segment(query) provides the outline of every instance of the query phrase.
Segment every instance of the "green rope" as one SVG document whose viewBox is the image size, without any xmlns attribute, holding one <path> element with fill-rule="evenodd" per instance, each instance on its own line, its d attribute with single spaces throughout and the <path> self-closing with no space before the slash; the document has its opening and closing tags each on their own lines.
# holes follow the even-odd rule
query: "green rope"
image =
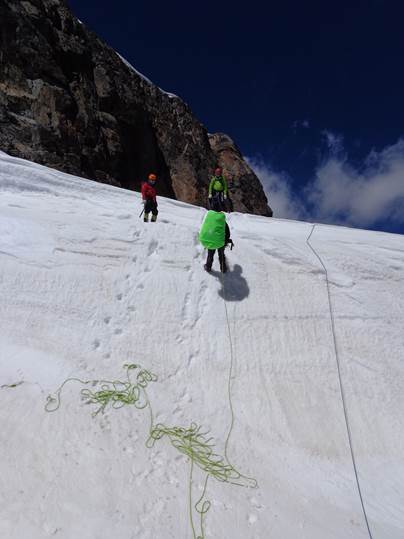
<svg viewBox="0 0 404 539">
<path fill-rule="evenodd" d="M 149 438 L 146 442 L 147 448 L 152 448 L 157 441 L 167 436 L 172 446 L 182 454 L 189 458 L 191 462 L 191 466 L 189 490 L 189 501 L 191 526 L 193 531 L 194 539 L 204 539 L 204 518 L 211 506 L 210 500 L 203 500 L 205 496 L 207 488 L 207 483 L 210 475 L 221 482 L 225 482 L 239 486 L 256 486 L 240 482 L 244 479 L 251 481 L 250 479 L 238 472 L 236 468 L 227 462 L 225 458 L 214 452 L 214 446 L 212 442 L 212 437 L 207 437 L 209 432 L 203 432 L 201 427 L 192 422 L 189 428 L 177 427 L 168 427 L 162 424 L 158 424 L 152 428 Z M 198 466 L 206 475 L 204 486 L 202 494 L 194 506 L 195 510 L 200 515 L 200 521 L 201 535 L 196 536 L 192 515 L 192 478 L 194 465 Z"/>
<path fill-rule="evenodd" d="M 228 381 L 227 387 L 228 393 L 228 399 L 231 419 L 229 428 L 225 442 L 224 451 L 225 458 L 229 466 L 233 467 L 228 456 L 228 447 L 230 439 L 234 426 L 235 416 L 232 397 L 231 386 L 235 361 L 234 358 L 234 354 L 233 350 L 234 348 L 232 336 L 226 299 L 225 278 L 222 272 L 221 277 L 224 300 L 223 300 L 225 312 L 226 324 L 228 333 L 230 352 L 230 361 Z M 240 476 L 247 481 L 250 488 L 258 488 L 258 482 L 253 478 L 239 474 Z"/>
<path fill-rule="evenodd" d="M 126 380 L 82 380 L 78 378 L 69 378 L 65 380 L 54 394 L 47 397 L 45 408 L 46 412 L 54 412 L 61 407 L 61 393 L 66 384 L 70 382 L 77 382 L 83 385 L 99 386 L 98 390 L 86 388 L 81 390 L 81 396 L 85 403 L 98 406 L 91 416 L 95 417 L 99 412 L 104 413 L 108 406 L 114 409 L 119 409 L 125 406 L 134 406 L 140 410 L 149 407 L 150 417 L 150 423 L 149 436 L 145 443 L 146 447 L 151 449 L 157 441 L 166 437 L 174 448 L 189 459 L 191 463 L 189 486 L 190 520 L 194 539 L 205 539 L 204 524 L 204 519 L 211 506 L 210 500 L 204 500 L 206 493 L 208 480 L 210 475 L 219 481 L 241 486 L 256 486 L 256 481 L 242 475 L 236 468 L 229 463 L 227 456 L 223 457 L 214 451 L 213 437 L 209 437 L 209 432 L 203 430 L 201 426 L 193 422 L 188 428 L 175 426 L 169 427 L 161 423 L 154 425 L 153 412 L 146 390 L 149 384 L 157 381 L 157 376 L 150 371 L 142 368 L 136 364 L 125 364 L 126 372 Z M 203 491 L 194 507 L 200 518 L 200 535 L 196 534 L 192 513 L 192 480 L 193 470 L 195 465 L 206 474 Z M 136 379 L 132 380 L 131 376 L 136 371 Z"/>
<path fill-rule="evenodd" d="M 24 383 L 24 381 L 20 381 L 12 384 L 4 384 L 0 386 L 0 389 L 7 388 L 15 388 Z"/>
<path fill-rule="evenodd" d="M 127 377 L 127 381 L 91 380 L 84 381 L 78 378 L 69 378 L 65 380 L 54 394 L 47 397 L 47 402 L 44 409 L 48 412 L 53 412 L 59 409 L 61 404 L 61 393 L 65 385 L 70 382 L 74 381 L 84 385 L 90 384 L 94 386 L 101 384 L 101 389 L 97 391 L 93 391 L 89 389 L 82 389 L 81 392 L 82 399 L 88 404 L 99 404 L 98 409 L 91 415 L 95 416 L 100 412 L 104 413 L 106 407 L 110 404 L 112 408 L 117 409 L 121 408 L 126 405 L 133 405 L 139 409 L 143 409 L 147 407 L 149 403 L 146 395 L 144 391 L 149 383 L 157 381 L 157 376 L 135 364 L 125 364 Z M 136 378 L 136 382 L 132 382 L 129 371 L 139 369 Z M 142 389 L 144 394 L 142 396 Z"/>
<path fill-rule="evenodd" d="M 133 405 L 138 409 L 143 409 L 147 407 L 149 403 L 145 390 L 149 383 L 157 381 L 157 376 L 135 364 L 124 365 L 127 370 L 127 382 L 115 381 L 102 381 L 100 390 L 94 392 L 89 389 L 82 389 L 81 394 L 88 404 L 98 404 L 98 409 L 92 414 L 95 416 L 100 412 L 104 412 L 106 407 L 110 404 L 112 408 L 117 409 L 127 405 Z M 133 383 L 130 378 L 130 370 L 140 369 L 136 376 L 136 382 Z"/>
<path fill-rule="evenodd" d="M 158 424 L 153 428 L 145 445 L 150 448 L 154 445 L 156 441 L 161 439 L 166 435 L 169 439 L 170 443 L 181 453 L 188 457 L 203 471 L 217 479 L 218 481 L 236 484 L 235 481 L 240 479 L 242 476 L 234 467 L 226 463 L 224 458 L 215 453 L 213 449 L 212 437 L 207 438 L 208 432 L 202 432 L 201 426 L 191 422 L 190 428 L 176 427 L 168 427 L 162 424 Z"/>
<path fill-rule="evenodd" d="M 207 512 L 209 511 L 211 504 L 209 500 L 202 501 L 206 494 L 208 480 L 210 476 L 207 473 L 205 480 L 204 485 L 201 496 L 195 504 L 195 509 L 200 516 L 200 523 L 201 535 L 196 539 L 205 539 L 204 526 L 204 518 Z M 190 493 L 192 488 L 192 474 L 193 462 L 191 459 L 191 465 L 190 488 Z M 192 502 L 191 495 L 190 497 L 190 508 Z"/>
<path fill-rule="evenodd" d="M 193 536 L 194 538 L 199 539 L 200 537 L 201 536 L 196 536 L 195 526 L 193 521 L 192 506 L 192 494 L 193 474 L 194 462 L 191 458 L 190 465 L 190 471 L 188 488 L 189 502 L 189 515 Z M 201 530 L 202 538 L 203 536 L 203 522 L 202 525 Z"/>
</svg>

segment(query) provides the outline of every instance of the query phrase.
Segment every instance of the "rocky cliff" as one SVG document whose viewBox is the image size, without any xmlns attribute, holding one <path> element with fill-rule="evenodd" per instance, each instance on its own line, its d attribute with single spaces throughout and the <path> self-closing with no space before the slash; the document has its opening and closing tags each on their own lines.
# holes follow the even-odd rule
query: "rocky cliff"
<svg viewBox="0 0 404 539">
<path fill-rule="evenodd" d="M 208 135 L 206 130 L 180 98 L 161 90 L 141 75 L 81 23 L 72 13 L 64 0 L 0 0 L 0 149 L 10 154 L 28 159 L 67 172 L 130 189 L 139 189 L 140 183 L 151 170 L 159 175 L 159 194 L 205 206 L 209 176 L 218 161 L 231 176 L 231 187 L 235 210 L 265 215 L 272 215 L 260 183 L 230 139 L 224 135 Z"/>
</svg>

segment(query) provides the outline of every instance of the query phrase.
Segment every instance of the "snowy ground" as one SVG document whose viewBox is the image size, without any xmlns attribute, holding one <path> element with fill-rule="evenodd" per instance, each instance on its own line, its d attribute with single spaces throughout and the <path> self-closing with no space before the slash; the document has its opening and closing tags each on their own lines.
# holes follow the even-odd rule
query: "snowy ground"
<svg viewBox="0 0 404 539">
<path fill-rule="evenodd" d="M 313 225 L 234 213 L 228 219 L 236 249 L 227 252 L 230 271 L 223 279 L 219 273 L 208 274 L 202 269 L 205 255 L 196 238 L 205 210 L 162 198 L 158 223 L 145 225 L 138 217 L 141 210 L 139 194 L 82 180 L 0 154 L 0 537 L 15 539 L 63 538 L 98 539 L 191 539 L 201 532 L 197 514 L 193 512 L 195 535 L 191 526 L 189 502 L 190 463 L 164 438 L 151 449 L 145 446 L 150 427 L 148 411 L 129 406 L 92 417 L 93 408 L 80 400 L 80 384 L 72 382 L 64 387 L 59 411 L 45 413 L 46 398 L 69 376 L 87 380 L 124 379 L 123 363 L 136 362 L 159 376 L 147 389 L 156 422 L 186 427 L 193 421 L 210 430 L 218 454 L 226 455 L 239 472 L 257 480 L 259 488 L 242 487 L 209 479 L 206 498 L 213 504 L 206 516 L 205 538 L 270 539 L 359 539 L 369 537 L 354 472 L 343 409 L 324 270 L 306 242 Z M 373 539 L 403 539 L 404 526 L 404 237 L 318 224 L 310 240 L 328 270 L 342 383 L 360 486 Z M 194 503 L 199 498 L 205 475 L 195 467 L 191 492 Z M 232 355 L 230 398 L 228 389 Z"/>
</svg>

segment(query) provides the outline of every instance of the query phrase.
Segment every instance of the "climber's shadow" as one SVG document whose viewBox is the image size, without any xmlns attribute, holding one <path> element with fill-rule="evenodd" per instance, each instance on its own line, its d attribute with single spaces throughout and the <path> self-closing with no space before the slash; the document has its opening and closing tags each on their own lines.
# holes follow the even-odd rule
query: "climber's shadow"
<svg viewBox="0 0 404 539">
<path fill-rule="evenodd" d="M 221 286 L 219 293 L 220 296 L 227 301 L 241 301 L 248 297 L 250 290 L 247 281 L 242 275 L 242 268 L 239 264 L 235 264 L 231 270 L 230 269 L 224 274 L 217 271 L 212 271 L 211 273 L 220 280 Z"/>
</svg>

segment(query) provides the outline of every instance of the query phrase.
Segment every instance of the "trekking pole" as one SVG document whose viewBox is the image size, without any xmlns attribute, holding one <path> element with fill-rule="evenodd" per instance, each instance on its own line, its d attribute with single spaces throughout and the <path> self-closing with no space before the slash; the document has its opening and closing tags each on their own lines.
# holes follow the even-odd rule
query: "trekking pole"
<svg viewBox="0 0 404 539">
<path fill-rule="evenodd" d="M 142 211 L 139 216 L 140 219 L 141 217 L 144 212 L 144 206 L 142 210 Z"/>
</svg>

